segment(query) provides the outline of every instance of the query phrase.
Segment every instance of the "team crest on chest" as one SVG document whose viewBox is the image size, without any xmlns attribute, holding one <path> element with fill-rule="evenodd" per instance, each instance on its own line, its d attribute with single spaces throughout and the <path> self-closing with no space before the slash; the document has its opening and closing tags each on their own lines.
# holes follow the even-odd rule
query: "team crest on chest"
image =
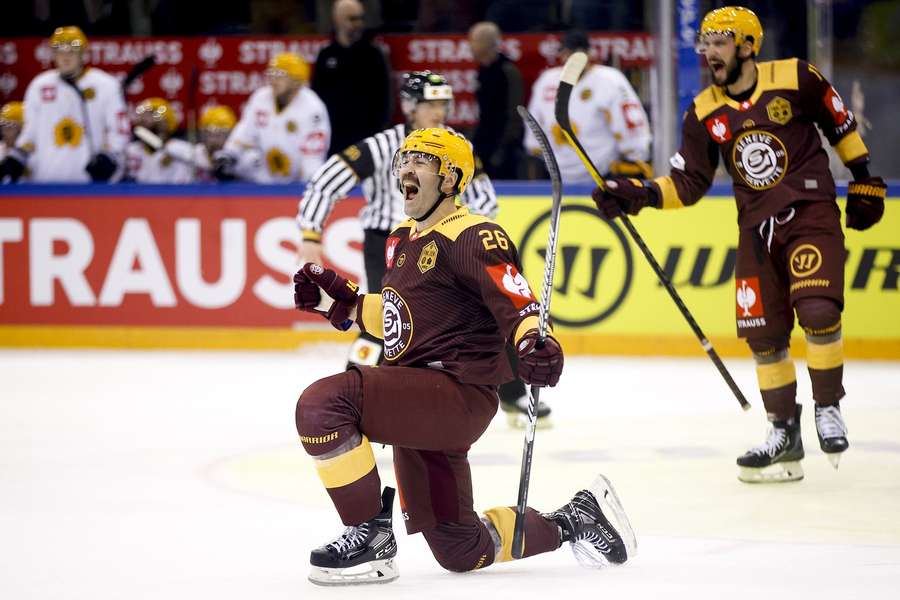
<svg viewBox="0 0 900 600">
<path fill-rule="evenodd" d="M 778 184 L 782 179 L 787 171 L 788 159 L 786 149 L 782 141 L 772 134 L 758 130 L 752 130 L 741 134 L 735 140 L 732 151 L 732 161 L 735 169 L 745 183 L 752 188 L 759 190 L 768 189 Z"/>
<path fill-rule="evenodd" d="M 397 360 L 411 344 L 413 333 L 413 323 L 411 313 L 407 304 L 397 290 L 391 287 L 384 287 L 381 294 L 382 298 L 382 308 L 384 343 L 384 353 L 385 359 L 390 361 Z"/>
<path fill-rule="evenodd" d="M 766 109 L 769 119 L 777 124 L 784 125 L 790 121 L 793 116 L 791 106 L 789 101 L 781 97 L 776 97 L 766 105 Z"/>
<path fill-rule="evenodd" d="M 417 265 L 421 273 L 424 274 L 435 266 L 438 253 L 438 248 L 436 242 L 432 240 L 423 248 L 417 261 Z"/>
<path fill-rule="evenodd" d="M 589 88 L 585 88 L 579 94 L 582 101 L 588 101 L 592 96 L 592 90 Z"/>
<path fill-rule="evenodd" d="M 296 132 L 298 127 L 296 123 L 292 120 L 288 120 L 286 124 L 286 129 L 288 133 L 294 133 Z"/>
<path fill-rule="evenodd" d="M 85 100 L 92 100 L 96 97 L 96 93 L 95 88 L 89 87 L 82 90 L 82 94 Z"/>
</svg>

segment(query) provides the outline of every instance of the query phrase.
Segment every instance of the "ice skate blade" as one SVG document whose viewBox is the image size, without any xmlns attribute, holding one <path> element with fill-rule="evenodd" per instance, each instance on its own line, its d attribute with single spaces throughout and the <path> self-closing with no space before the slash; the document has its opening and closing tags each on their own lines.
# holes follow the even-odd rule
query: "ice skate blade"
<svg viewBox="0 0 900 600">
<path fill-rule="evenodd" d="M 399 577 L 399 572 L 394 558 L 385 560 L 378 560 L 351 567 L 341 568 L 331 568 L 312 566 L 308 579 L 314 584 L 324 586 L 363 585 L 390 583 Z"/>
<path fill-rule="evenodd" d="M 517 412 L 507 412 L 507 421 L 509 426 L 514 429 L 525 430 L 528 425 L 528 420 L 527 415 Z M 549 415 L 545 417 L 539 417 L 536 422 L 536 430 L 542 430 L 550 429 L 553 427 L 553 423 Z"/>
<path fill-rule="evenodd" d="M 830 453 L 825 455 L 834 469 L 838 470 L 842 454 L 841 451 L 837 453 Z"/>
<path fill-rule="evenodd" d="M 763 468 L 745 467 L 741 467 L 737 478 L 744 483 L 779 483 L 802 480 L 804 476 L 803 470 L 799 461 L 776 463 Z"/>
<path fill-rule="evenodd" d="M 636 537 L 622 505 L 610 481 L 600 473 L 589 489 L 596 499 L 605 517 L 618 533 L 624 543 L 626 551 L 626 560 L 620 563 L 610 561 L 604 554 L 596 549 L 589 541 L 579 540 L 571 543 L 572 552 L 580 565 L 587 568 L 619 567 L 635 557 L 637 546 Z"/>
</svg>

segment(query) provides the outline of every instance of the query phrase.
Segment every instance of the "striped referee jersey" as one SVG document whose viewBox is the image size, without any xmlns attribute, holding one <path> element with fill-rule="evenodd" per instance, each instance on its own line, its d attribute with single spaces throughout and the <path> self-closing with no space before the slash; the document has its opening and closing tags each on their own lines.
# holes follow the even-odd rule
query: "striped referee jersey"
<svg viewBox="0 0 900 600">
<path fill-rule="evenodd" d="M 411 129 L 402 123 L 362 140 L 330 157 L 313 175 L 299 204 L 297 219 L 305 239 L 314 240 L 320 239 L 323 226 L 336 201 L 344 198 L 355 185 L 361 184 L 366 203 L 359 216 L 363 229 L 389 231 L 405 219 L 403 197 L 390 171 L 393 157 Z M 489 178 L 483 170 L 480 160 L 476 156 L 474 177 L 460 199 L 473 213 L 494 218 L 498 209 L 495 191 Z"/>
</svg>

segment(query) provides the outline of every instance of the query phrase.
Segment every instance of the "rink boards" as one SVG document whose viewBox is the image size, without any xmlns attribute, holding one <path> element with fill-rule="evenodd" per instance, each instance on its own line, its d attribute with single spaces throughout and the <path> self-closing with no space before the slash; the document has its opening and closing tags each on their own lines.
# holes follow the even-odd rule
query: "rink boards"
<svg viewBox="0 0 900 600">
<path fill-rule="evenodd" d="M 0 196 L 0 346 L 284 349 L 315 342 L 350 338 L 329 328 L 320 318 L 293 311 L 291 277 L 297 266 L 298 229 L 294 217 L 302 189 L 265 186 L 120 186 L 95 187 L 21 186 Z M 567 352 L 582 354 L 697 355 L 703 352 L 695 337 L 627 233 L 616 223 L 606 223 L 596 215 L 586 186 L 566 189 L 551 313 Z M 745 356 L 745 346 L 735 338 L 735 315 L 761 307 L 738 304 L 734 279 L 737 232 L 735 207 L 729 187 L 717 186 L 697 206 L 677 211 L 645 211 L 633 222 L 720 354 Z M 890 187 L 884 220 L 868 232 L 847 231 L 844 326 L 847 355 L 861 358 L 900 358 L 900 240 L 900 187 Z M 525 271 L 536 293 L 540 290 L 550 204 L 548 185 L 496 184 L 501 206 L 499 221 L 517 244 Z M 355 215 L 363 204 L 360 195 L 338 203 L 325 230 L 324 245 L 329 264 L 356 280 L 362 280 L 361 229 Z M 816 285 L 815 271 L 810 269 L 808 285 Z"/>
</svg>

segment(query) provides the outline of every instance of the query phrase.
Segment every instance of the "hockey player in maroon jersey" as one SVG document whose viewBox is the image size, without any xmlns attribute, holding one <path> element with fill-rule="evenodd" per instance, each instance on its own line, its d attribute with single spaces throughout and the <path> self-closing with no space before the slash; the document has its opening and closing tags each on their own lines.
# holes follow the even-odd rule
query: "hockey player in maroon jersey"
<svg viewBox="0 0 900 600">
<path fill-rule="evenodd" d="M 296 424 L 304 448 L 310 456 L 346 528 L 334 541 L 312 551 L 310 580 L 317 584 L 380 583 L 397 577 L 396 546 L 391 525 L 393 489 L 382 489 L 370 443 L 392 444 L 402 514 L 409 534 L 422 532 L 438 563 L 451 571 L 469 571 L 510 559 L 516 509 L 503 506 L 475 514 L 467 451 L 488 426 L 498 407 L 497 385 L 511 378 L 504 348 L 509 339 L 519 352 L 519 375 L 531 385 L 555 386 L 563 369 L 563 351 L 552 335 L 538 348 L 538 304 L 521 272 L 516 249 L 502 228 L 486 217 L 473 215 L 456 201 L 471 179 L 475 166 L 470 144 L 462 136 L 442 128 L 413 130 L 394 156 L 393 172 L 404 197 L 404 210 L 409 217 L 388 236 L 385 253 L 386 273 L 380 293 L 359 294 L 357 286 L 318 264 L 306 264 L 295 276 L 295 305 L 301 310 L 320 312 L 339 330 L 356 326 L 384 340 L 385 362 L 381 367 L 358 366 L 310 385 L 297 401 Z M 544 515 L 529 507 L 525 516 L 525 557 L 554 550 L 568 540 L 580 561 L 594 567 L 625 562 L 635 550 L 634 535 L 608 481 L 600 475 L 591 489 L 583 490 L 561 509 Z"/>
<path fill-rule="evenodd" d="M 816 125 L 854 176 L 847 194 L 846 226 L 864 231 L 879 221 L 883 213 L 886 184 L 868 171 L 869 155 L 852 112 L 846 109 L 839 94 L 814 66 L 798 59 L 756 62 L 764 34 L 755 14 L 744 7 L 722 7 L 705 15 L 698 37 L 698 51 L 705 56 L 714 83 L 699 94 L 684 116 L 681 150 L 671 158 L 671 175 L 648 181 L 625 179 L 609 180 L 608 190 L 593 192 L 599 209 L 607 218 L 636 213 L 646 206 L 667 209 L 695 204 L 710 187 L 720 156 L 732 178 L 738 210 L 739 239 L 736 272 L 737 335 L 746 339 L 754 356 L 762 398 L 772 426 L 766 441 L 737 459 L 742 482 L 799 480 L 804 476 L 799 462 L 804 456 L 800 430 L 800 405 L 796 403 L 796 376 L 788 350 L 795 312 L 806 336 L 808 365 L 815 404 L 815 420 L 820 446 L 837 469 L 841 453 L 848 449 L 847 432 L 841 413 L 843 356 L 841 336 L 845 251 L 834 183 Z"/>
</svg>

